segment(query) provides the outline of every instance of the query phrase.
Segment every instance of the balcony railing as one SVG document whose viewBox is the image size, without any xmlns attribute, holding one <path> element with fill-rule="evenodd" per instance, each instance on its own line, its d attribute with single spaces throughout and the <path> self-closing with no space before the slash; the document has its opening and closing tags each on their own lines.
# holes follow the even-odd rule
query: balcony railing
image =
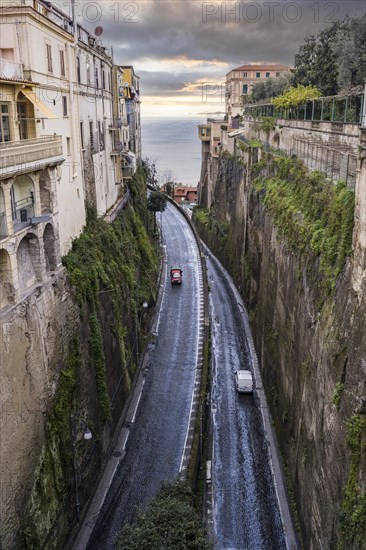
<svg viewBox="0 0 366 550">
<path fill-rule="evenodd" d="M 0 215 L 0 240 L 6 237 L 7 237 L 8 233 L 7 229 L 6 214 L 5 212 L 1 212 Z"/>
<path fill-rule="evenodd" d="M 31 224 L 31 219 L 34 215 L 34 195 L 32 194 L 31 196 L 23 198 L 19 200 L 12 204 L 12 211 L 13 223 L 14 231 L 17 231 Z"/>
<path fill-rule="evenodd" d="M 24 80 L 23 68 L 22 64 L 4 59 L 0 57 L 0 77 L 13 79 Z"/>
<path fill-rule="evenodd" d="M 62 136 L 44 136 L 39 138 L 8 142 L 0 145 L 0 172 L 8 168 L 15 166 L 20 167 L 25 164 L 59 156 L 62 156 Z"/>
<path fill-rule="evenodd" d="M 122 169 L 123 178 L 127 179 L 133 177 L 136 171 L 136 167 L 131 165 L 132 166 L 123 166 Z"/>
</svg>

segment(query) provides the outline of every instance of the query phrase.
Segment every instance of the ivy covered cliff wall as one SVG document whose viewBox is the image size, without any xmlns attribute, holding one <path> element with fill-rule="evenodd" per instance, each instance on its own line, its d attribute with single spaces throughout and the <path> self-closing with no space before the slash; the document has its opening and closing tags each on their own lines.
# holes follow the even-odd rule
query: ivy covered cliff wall
<svg viewBox="0 0 366 550">
<path fill-rule="evenodd" d="M 290 491 L 297 510 L 297 522 L 304 548 L 351 548 L 358 550 L 366 547 L 366 413 L 365 392 L 366 340 L 362 336 L 366 322 L 364 303 L 366 288 L 362 289 L 363 300 L 352 290 L 351 279 L 354 261 L 352 254 L 352 239 L 354 212 L 354 193 L 342 184 L 332 185 L 319 174 L 310 174 L 298 159 L 275 158 L 267 154 L 258 155 L 257 143 L 239 158 L 224 154 L 218 160 L 217 174 L 212 191 L 213 199 L 211 209 L 197 208 L 194 212 L 194 221 L 202 237 L 231 273 L 247 305 L 266 391 L 278 437 Z"/>
<path fill-rule="evenodd" d="M 56 373 L 54 390 L 44 414 L 44 436 L 38 444 L 38 459 L 31 475 L 29 498 L 25 500 L 18 545 L 24 548 L 58 548 L 71 539 L 77 525 L 77 516 L 82 516 L 114 439 L 124 406 L 130 393 L 139 356 L 144 347 L 144 336 L 147 330 L 149 309 L 143 308 L 143 303 L 154 304 L 158 271 L 158 256 L 155 243 L 149 239 L 148 228 L 152 225 L 146 205 L 146 176 L 140 167 L 130 186 L 132 200 L 110 225 L 96 217 L 91 210 L 83 234 L 74 241 L 70 253 L 62 259 L 66 273 L 65 290 L 71 297 L 75 315 L 71 332 L 66 338 L 62 332 L 71 329 L 60 321 L 59 338 L 63 343 L 63 354 L 53 358 L 47 368 Z M 91 431 L 93 438 L 86 441 L 83 436 L 87 428 Z"/>
</svg>

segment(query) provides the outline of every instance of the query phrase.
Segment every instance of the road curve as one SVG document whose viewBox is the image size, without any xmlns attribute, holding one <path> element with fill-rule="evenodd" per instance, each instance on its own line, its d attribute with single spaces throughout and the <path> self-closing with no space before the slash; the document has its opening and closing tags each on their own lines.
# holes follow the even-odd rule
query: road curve
<svg viewBox="0 0 366 550">
<path fill-rule="evenodd" d="M 176 208 L 169 204 L 162 217 L 168 268 L 171 264 L 179 263 L 183 270 L 183 284 L 171 287 L 169 280 L 165 281 L 163 301 L 159 320 L 157 344 L 151 355 L 151 359 L 139 405 L 128 439 L 125 457 L 114 478 L 88 545 L 90 549 L 113 549 L 122 525 L 133 520 L 139 507 L 145 507 L 155 494 L 163 480 L 173 479 L 178 476 L 185 444 L 194 387 L 198 345 L 200 314 L 200 292 L 199 256 L 197 244 L 188 223 Z"/>
<path fill-rule="evenodd" d="M 227 281 L 214 262 L 207 258 L 210 291 L 210 309 L 212 324 L 213 371 L 212 376 L 213 460 L 212 472 L 213 484 L 213 518 L 214 532 L 217 550 L 287 550 L 269 464 L 266 439 L 264 434 L 260 410 L 255 395 L 239 395 L 236 391 L 234 383 L 234 372 L 240 368 L 251 368 L 244 328 L 236 299 Z"/>
</svg>

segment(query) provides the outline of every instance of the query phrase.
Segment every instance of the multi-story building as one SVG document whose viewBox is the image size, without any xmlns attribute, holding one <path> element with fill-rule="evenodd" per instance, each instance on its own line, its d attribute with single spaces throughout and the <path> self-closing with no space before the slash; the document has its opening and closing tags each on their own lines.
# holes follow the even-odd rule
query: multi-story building
<svg viewBox="0 0 366 550">
<path fill-rule="evenodd" d="M 64 19 L 61 26 L 35 9 L 36 3 L 9 2 L 5 9 L 3 4 L 0 40 L 1 117 L 0 148 L 0 217 L 1 221 L 0 250 L 1 306 L 14 303 L 30 290 L 33 286 L 42 282 L 49 271 L 55 270 L 60 263 L 60 257 L 67 247 L 66 243 L 79 234 L 85 222 L 85 212 L 82 174 L 78 168 L 80 164 L 73 139 L 74 111 L 71 107 L 74 100 L 74 91 L 72 86 L 73 68 L 71 49 L 73 38 L 69 31 L 70 19 Z M 55 10 L 52 15 L 57 18 L 59 14 Z"/>
<path fill-rule="evenodd" d="M 133 66 L 122 66 L 124 73 L 124 90 L 129 128 L 129 150 L 135 154 L 137 160 L 141 160 L 141 132 L 140 109 L 140 95 L 139 82 L 140 78 L 136 75 Z"/>
<path fill-rule="evenodd" d="M 101 42 L 54 5 L 43 0 L 1 0 L 0 62 L 0 108 L 1 112 L 0 129 L 0 306 L 16 302 L 27 291 L 60 265 L 60 259 L 70 248 L 73 239 L 81 233 L 86 220 L 86 205 L 92 206 L 101 217 L 109 212 L 124 193 L 123 172 L 129 177 L 135 172 L 135 157 L 128 152 L 129 132 L 125 100 L 126 85 L 123 70 L 118 66 L 113 66 L 112 58 Z M 140 143 L 139 110 L 135 109 L 133 119 L 134 143 Z M 139 81 L 130 67 L 131 82 L 135 83 Z M 132 83 L 128 93 L 134 93 Z"/>
<path fill-rule="evenodd" d="M 264 81 L 268 78 L 273 78 L 278 77 L 285 73 L 289 72 L 290 68 L 281 64 L 253 64 L 243 65 L 232 70 L 226 75 L 225 109 L 229 116 L 230 117 L 234 117 L 242 111 L 241 96 L 250 95 L 252 91 L 253 85 L 259 82 Z"/>
</svg>

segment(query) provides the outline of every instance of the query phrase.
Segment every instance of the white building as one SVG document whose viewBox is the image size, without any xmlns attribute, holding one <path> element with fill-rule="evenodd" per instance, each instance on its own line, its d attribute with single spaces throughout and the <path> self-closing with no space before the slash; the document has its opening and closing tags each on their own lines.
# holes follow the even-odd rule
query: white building
<svg viewBox="0 0 366 550">
<path fill-rule="evenodd" d="M 124 77 L 121 67 L 113 67 L 112 58 L 99 40 L 50 3 L 43 0 L 1 0 L 0 64 L 0 155 L 0 307 L 14 303 L 60 265 L 60 259 L 70 248 L 73 239 L 80 235 L 86 220 L 86 205 L 93 207 L 101 217 L 113 208 L 124 192 L 123 175 L 123 160 L 128 154 L 129 133 L 123 85 Z M 131 177 L 134 171 L 128 164 L 125 175 Z"/>
</svg>

